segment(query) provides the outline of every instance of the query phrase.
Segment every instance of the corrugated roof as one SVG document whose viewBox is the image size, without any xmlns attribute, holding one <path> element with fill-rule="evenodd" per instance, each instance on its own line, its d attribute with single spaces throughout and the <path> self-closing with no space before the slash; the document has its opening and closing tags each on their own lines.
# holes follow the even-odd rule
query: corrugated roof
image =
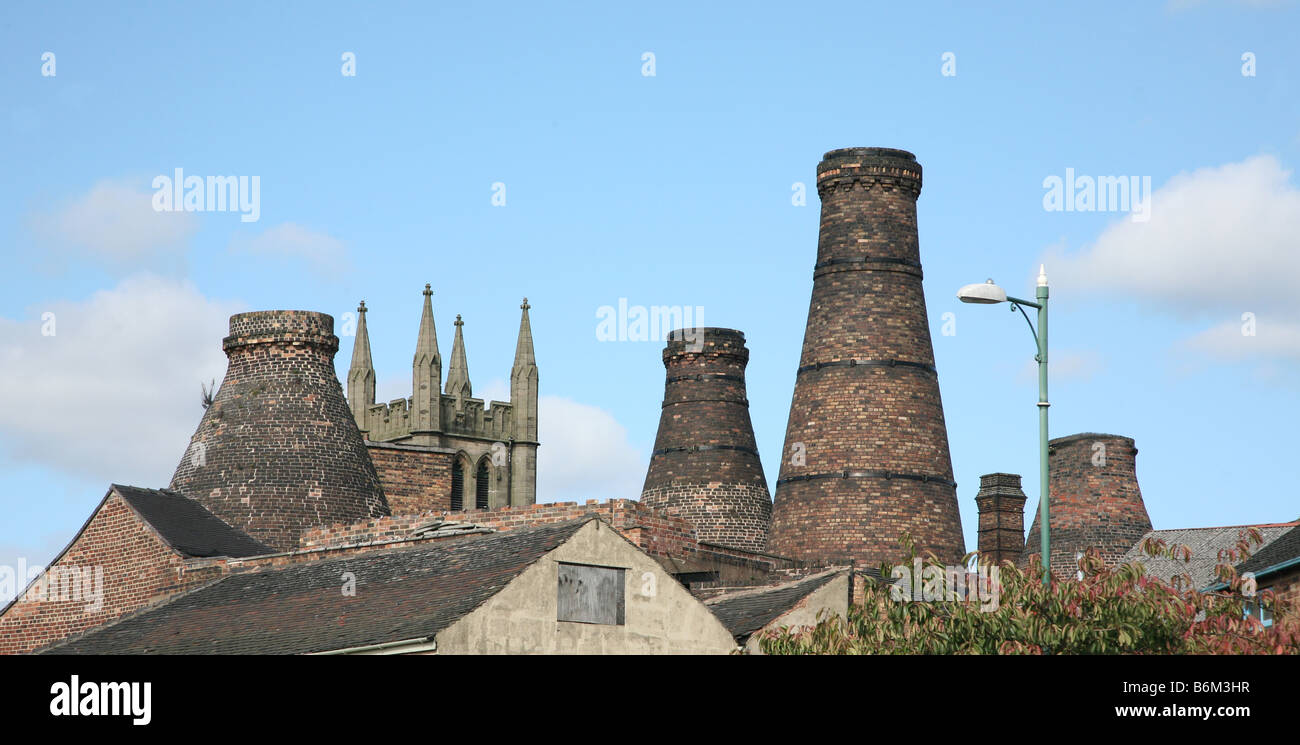
<svg viewBox="0 0 1300 745">
<path fill-rule="evenodd" d="M 526 568 L 570 538 L 587 519 L 492 534 L 467 535 L 436 540 L 430 545 L 374 552 L 227 577 L 161 605 L 47 650 L 51 654 L 294 654 L 329 651 L 431 637 L 496 594 Z M 345 573 L 355 576 L 355 596 L 344 595 Z"/>
</svg>

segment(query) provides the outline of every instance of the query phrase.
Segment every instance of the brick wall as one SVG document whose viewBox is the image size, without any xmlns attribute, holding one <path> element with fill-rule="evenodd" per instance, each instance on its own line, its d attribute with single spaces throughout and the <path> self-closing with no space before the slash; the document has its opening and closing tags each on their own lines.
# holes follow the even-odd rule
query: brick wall
<svg viewBox="0 0 1300 745">
<path fill-rule="evenodd" d="M 366 442 L 367 448 L 393 515 L 407 515 L 450 509 L 451 475 L 454 453 L 444 449 L 416 446 L 407 446 L 370 442 Z"/>
<path fill-rule="evenodd" d="M 666 554 L 684 551 L 699 544 L 692 527 L 687 521 L 660 513 L 634 500 L 616 499 L 602 503 L 592 500 L 585 503 L 558 503 L 502 508 L 494 510 L 434 510 L 418 514 L 398 515 L 356 522 L 331 525 L 303 531 L 300 548 L 308 549 L 409 538 L 416 527 L 440 517 L 455 521 L 470 522 L 503 531 L 512 529 L 573 520 L 594 514 L 625 534 L 639 530 L 645 545 L 639 543 L 647 552 Z"/>
<path fill-rule="evenodd" d="M 27 652 L 100 625 L 219 575 L 220 570 L 185 572 L 187 561 L 163 542 L 152 529 L 117 495 L 111 494 L 65 553 L 53 564 L 51 568 L 102 568 L 103 600 L 101 609 L 88 611 L 85 599 L 37 599 L 35 587 L 0 615 L 0 655 Z M 26 586 L 26 578 L 19 578 L 19 590 Z"/>
<path fill-rule="evenodd" d="M 329 526 L 303 532 L 301 549 L 316 550 L 360 544 L 381 544 L 411 540 L 414 528 L 440 517 L 487 526 L 501 531 L 578 519 L 591 515 L 603 520 L 648 554 L 680 566 L 682 571 L 709 571 L 717 573 L 721 582 L 740 583 L 756 581 L 776 568 L 788 566 L 791 562 L 766 554 L 700 541 L 691 522 L 648 506 L 635 500 L 615 499 L 601 503 L 591 499 L 586 504 L 560 503 L 501 508 L 496 510 L 436 511 L 415 515 L 395 516 Z"/>
</svg>

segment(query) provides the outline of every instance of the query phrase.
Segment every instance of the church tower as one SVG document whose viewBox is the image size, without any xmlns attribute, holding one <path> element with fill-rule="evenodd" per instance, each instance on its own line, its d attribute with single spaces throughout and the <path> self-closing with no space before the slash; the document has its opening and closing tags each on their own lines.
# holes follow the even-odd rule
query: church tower
<svg viewBox="0 0 1300 745">
<path fill-rule="evenodd" d="M 490 509 L 535 503 L 538 441 L 538 378 L 527 299 L 523 301 L 514 362 L 510 374 L 510 401 L 488 401 L 474 397 L 469 371 L 462 316 L 456 315 L 453 344 L 445 382 L 433 310 L 431 286 L 426 283 L 412 369 L 412 395 L 375 405 L 375 375 L 369 344 L 366 307 L 362 304 L 348 382 L 349 406 L 373 460 L 391 508 L 404 514 L 441 509 Z"/>
<path fill-rule="evenodd" d="M 821 203 L 820 231 L 811 300 L 776 489 L 769 551 L 798 559 L 823 562 L 852 560 L 868 565 L 901 558 L 900 536 L 910 534 L 919 552 L 933 551 L 943 562 L 957 562 L 965 551 L 925 303 L 918 243 L 916 202 L 922 186 L 922 169 L 910 152 L 883 148 L 848 148 L 828 152 L 817 168 L 817 188 Z"/>
</svg>

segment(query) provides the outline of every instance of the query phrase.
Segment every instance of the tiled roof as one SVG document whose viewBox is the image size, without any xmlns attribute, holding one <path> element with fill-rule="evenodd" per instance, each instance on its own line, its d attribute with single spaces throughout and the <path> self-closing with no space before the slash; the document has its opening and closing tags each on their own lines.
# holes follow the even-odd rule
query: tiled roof
<svg viewBox="0 0 1300 745">
<path fill-rule="evenodd" d="M 1261 571 L 1285 562 L 1300 559 L 1300 527 L 1295 527 L 1257 551 L 1237 568 L 1239 573 L 1250 571 L 1257 574 Z"/>
<path fill-rule="evenodd" d="M 432 637 L 492 597 L 529 566 L 571 537 L 586 521 L 580 520 L 492 534 L 466 535 L 432 541 L 429 545 L 373 552 L 253 573 L 232 575 L 159 606 L 46 651 L 51 654 L 291 654 L 320 652 Z M 355 595 L 344 595 L 345 572 L 355 576 Z"/>
<path fill-rule="evenodd" d="M 706 605 L 737 640 L 741 642 L 796 606 L 799 602 L 840 574 L 844 570 L 831 570 L 800 580 L 775 587 L 731 593 L 707 600 Z"/>
<path fill-rule="evenodd" d="M 178 551 L 190 557 L 209 557 L 224 556 L 237 558 L 274 553 L 272 549 L 219 519 L 198 502 L 169 490 L 158 490 L 113 484 L 112 488 L 158 532 L 166 542 Z"/>
<path fill-rule="evenodd" d="M 1219 562 L 1218 554 L 1221 549 L 1233 549 L 1240 538 L 1242 532 L 1252 527 L 1258 528 L 1265 542 L 1258 546 L 1251 546 L 1256 556 L 1266 547 L 1293 528 L 1297 523 L 1255 525 L 1169 530 L 1152 530 L 1145 535 L 1121 558 L 1121 563 L 1137 562 L 1143 565 L 1148 575 L 1167 581 L 1176 575 L 1186 573 L 1190 575 L 1195 589 L 1203 589 L 1217 582 L 1215 568 Z M 1190 562 L 1160 557 L 1149 557 L 1141 549 L 1142 543 L 1148 538 L 1163 539 L 1169 545 L 1182 544 L 1189 547 L 1192 553 Z"/>
</svg>

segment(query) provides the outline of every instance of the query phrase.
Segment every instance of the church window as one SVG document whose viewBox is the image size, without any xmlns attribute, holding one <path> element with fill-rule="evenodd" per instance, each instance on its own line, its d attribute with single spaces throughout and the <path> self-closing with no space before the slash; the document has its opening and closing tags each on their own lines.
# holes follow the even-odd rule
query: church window
<svg viewBox="0 0 1300 745">
<path fill-rule="evenodd" d="M 479 463 L 476 473 L 475 482 L 475 509 L 489 509 L 489 492 L 490 482 L 489 478 L 490 472 L 487 459 L 483 459 Z"/>
<path fill-rule="evenodd" d="M 453 462 L 452 471 L 451 502 L 450 510 L 459 510 L 463 509 L 463 500 L 464 470 L 460 459 Z"/>
</svg>

